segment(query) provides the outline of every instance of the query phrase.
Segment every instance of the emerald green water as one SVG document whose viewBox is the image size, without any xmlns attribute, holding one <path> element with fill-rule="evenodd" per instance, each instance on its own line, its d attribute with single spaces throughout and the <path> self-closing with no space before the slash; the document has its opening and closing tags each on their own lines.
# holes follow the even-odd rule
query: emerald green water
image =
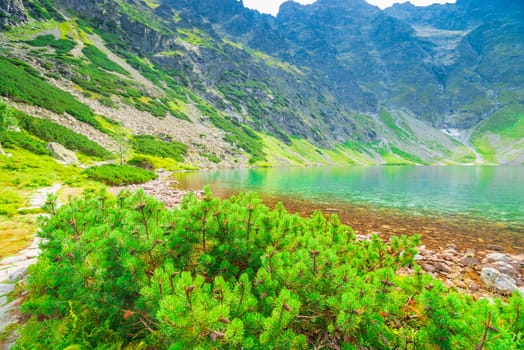
<svg viewBox="0 0 524 350">
<path fill-rule="evenodd" d="M 524 233 L 524 167 L 431 167 L 385 166 L 381 167 L 342 167 L 255 169 L 239 169 L 176 174 L 181 187 L 199 189 L 208 183 L 217 195 L 224 197 L 242 191 L 255 191 L 270 202 L 280 200 L 293 210 L 306 214 L 315 209 L 337 212 L 347 223 L 361 225 L 369 231 L 373 228 L 387 226 L 391 223 L 405 227 L 409 230 L 428 231 L 427 235 L 437 239 L 477 240 L 481 242 L 501 244 L 515 249 L 523 247 Z M 379 227 L 365 220 L 381 221 Z M 439 232 L 451 229 L 458 232 Z M 467 232 L 467 237 L 461 237 L 462 232 Z"/>
</svg>

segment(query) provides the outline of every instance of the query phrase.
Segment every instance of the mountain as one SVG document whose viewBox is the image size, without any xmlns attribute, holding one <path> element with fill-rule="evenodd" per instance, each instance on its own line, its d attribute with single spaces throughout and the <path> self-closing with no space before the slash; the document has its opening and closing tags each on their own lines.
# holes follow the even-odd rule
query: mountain
<svg viewBox="0 0 524 350">
<path fill-rule="evenodd" d="M 275 18 L 246 8 L 238 0 L 118 0 L 45 0 L 0 0 L 1 56 L 3 69 L 30 71 L 30 89 L 22 83 L 6 84 L 0 92 L 11 106 L 24 112 L 56 121 L 94 140 L 105 140 L 103 146 L 112 151 L 118 150 L 118 134 L 147 135 L 164 142 L 176 141 L 187 146 L 186 162 L 202 167 L 243 166 L 247 165 L 380 164 L 522 164 L 524 160 L 524 49 L 524 12 L 522 3 L 508 0 L 488 1 L 460 0 L 453 4 L 418 7 L 405 3 L 382 10 L 362 0 L 320 0 L 308 6 L 286 1 Z M 48 100 L 36 98 L 49 93 L 58 89 L 89 111 L 83 114 L 62 110 Z M 144 156 L 135 146 L 134 157 Z M 33 97 L 34 85 L 42 89 Z"/>
</svg>

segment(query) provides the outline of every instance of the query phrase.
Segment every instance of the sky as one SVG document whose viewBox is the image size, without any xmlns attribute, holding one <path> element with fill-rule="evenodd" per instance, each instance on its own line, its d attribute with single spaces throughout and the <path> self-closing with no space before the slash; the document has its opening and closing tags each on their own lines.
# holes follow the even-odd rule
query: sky
<svg viewBox="0 0 524 350">
<path fill-rule="evenodd" d="M 268 13 L 273 15 L 277 14 L 280 4 L 286 0 L 243 0 L 244 5 L 249 8 L 258 10 L 263 13 Z M 408 1 L 406 0 L 365 0 L 369 3 L 377 6 L 383 9 L 390 6 L 395 3 L 400 2 L 400 3 Z M 429 4 L 438 3 L 455 2 L 455 0 L 410 0 L 411 3 L 418 6 L 431 5 Z M 310 4 L 316 1 L 314 0 L 293 0 L 303 4 Z"/>
</svg>

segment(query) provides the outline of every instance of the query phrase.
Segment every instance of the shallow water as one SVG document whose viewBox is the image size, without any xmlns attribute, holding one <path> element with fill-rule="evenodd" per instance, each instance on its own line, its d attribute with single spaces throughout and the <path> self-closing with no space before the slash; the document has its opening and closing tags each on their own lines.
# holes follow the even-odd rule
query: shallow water
<svg viewBox="0 0 524 350">
<path fill-rule="evenodd" d="M 224 198 L 242 191 L 253 191 L 259 193 L 270 206 L 281 200 L 290 211 L 307 215 L 315 210 L 322 210 L 328 213 L 337 213 L 345 223 L 352 225 L 354 229 L 363 234 L 375 232 L 385 236 L 402 233 L 420 233 L 426 245 L 436 247 L 454 243 L 464 248 L 482 249 L 496 244 L 507 250 L 519 253 L 524 252 L 524 167 L 435 167 L 385 166 L 381 167 L 345 167 L 241 169 L 176 174 L 180 189 L 199 189 L 208 183 L 216 195 Z"/>
</svg>

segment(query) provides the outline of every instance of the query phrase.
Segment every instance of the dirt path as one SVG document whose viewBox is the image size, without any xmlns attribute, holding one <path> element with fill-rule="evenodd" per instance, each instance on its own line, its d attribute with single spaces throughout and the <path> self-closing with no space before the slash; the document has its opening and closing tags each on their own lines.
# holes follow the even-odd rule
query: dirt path
<svg viewBox="0 0 524 350">
<path fill-rule="evenodd" d="M 22 300 L 21 298 L 12 299 L 10 295 L 15 289 L 17 285 L 25 277 L 29 267 L 37 262 L 37 258 L 41 251 L 39 248 L 42 238 L 35 236 L 32 244 L 17 255 L 5 258 L 0 261 L 0 338 L 4 338 L 4 331 L 7 335 L 4 340 L 0 341 L 0 349 L 10 349 L 16 340 L 17 332 L 12 326 L 17 324 L 20 320 L 20 315 L 16 312 Z M 39 208 L 44 206 L 49 194 L 56 194 L 62 185 L 56 183 L 55 185 L 37 190 L 34 194 L 30 201 L 30 207 Z"/>
</svg>

